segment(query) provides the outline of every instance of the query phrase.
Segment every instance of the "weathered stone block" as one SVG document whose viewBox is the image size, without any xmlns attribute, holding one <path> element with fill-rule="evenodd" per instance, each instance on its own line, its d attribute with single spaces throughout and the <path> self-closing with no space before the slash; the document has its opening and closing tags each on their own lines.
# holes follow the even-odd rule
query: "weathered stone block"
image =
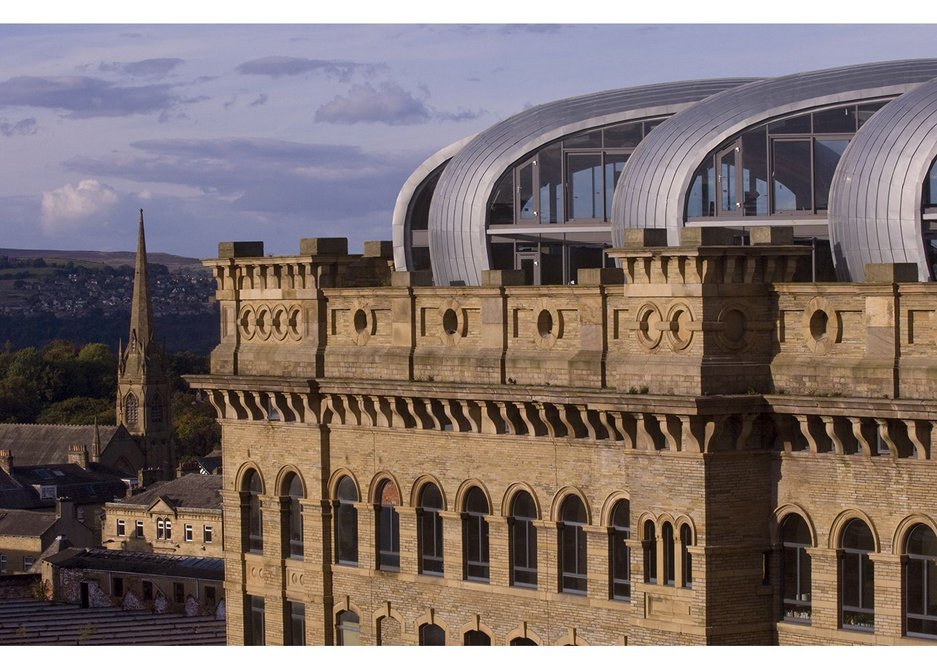
<svg viewBox="0 0 937 668">
<path fill-rule="evenodd" d="M 424 287 L 433 285 L 432 272 L 428 270 L 406 272 L 404 271 L 396 271 L 391 273 L 391 287 Z"/>
<path fill-rule="evenodd" d="M 364 257 L 370 257 L 393 258 L 393 246 L 391 241 L 373 240 L 364 242 Z"/>
<path fill-rule="evenodd" d="M 644 247 L 654 247 L 667 246 L 667 229 L 661 229 L 642 228 L 636 229 L 630 228 L 624 230 L 623 241 L 623 247 L 627 248 Z"/>
<path fill-rule="evenodd" d="M 482 273 L 482 285 L 490 287 L 502 287 L 520 285 L 524 285 L 524 272 L 521 270 L 484 270 Z"/>
<path fill-rule="evenodd" d="M 262 241 L 236 241 L 234 242 L 219 242 L 218 247 L 218 258 L 223 259 L 246 257 L 264 257 L 264 245 Z"/>
<path fill-rule="evenodd" d="M 687 247 L 712 246 L 719 246 L 734 245 L 736 232 L 727 228 L 721 227 L 685 227 L 681 230 L 680 241 L 680 245 Z"/>
<path fill-rule="evenodd" d="M 895 283 L 918 282 L 918 268 L 916 263 L 874 263 L 865 265 L 865 283 Z"/>
<path fill-rule="evenodd" d="M 320 237 L 318 238 L 305 238 L 300 240 L 300 255 L 307 256 L 326 255 L 337 256 L 348 255 L 348 243 L 347 238 L 336 238 Z"/>
<path fill-rule="evenodd" d="M 761 227 L 755 227 L 750 229 L 750 241 L 751 245 L 789 245 L 793 244 L 793 227 L 787 226 L 763 226 Z"/>
<path fill-rule="evenodd" d="M 618 268 L 582 268 L 577 271 L 577 284 L 582 285 L 619 285 L 624 283 L 624 273 L 622 269 Z"/>
</svg>

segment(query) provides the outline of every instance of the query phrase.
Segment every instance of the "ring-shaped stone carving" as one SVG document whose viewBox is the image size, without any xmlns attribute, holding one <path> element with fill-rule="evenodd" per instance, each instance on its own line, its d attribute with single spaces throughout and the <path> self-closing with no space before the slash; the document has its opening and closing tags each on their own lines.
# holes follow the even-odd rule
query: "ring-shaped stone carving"
<svg viewBox="0 0 937 668">
<path fill-rule="evenodd" d="M 294 305 L 289 308 L 287 319 L 287 329 L 289 338 L 295 341 L 299 341 L 302 340 L 302 309 L 298 306 Z"/>
<path fill-rule="evenodd" d="M 841 339 L 842 331 L 842 325 L 834 307 L 828 299 L 821 297 L 815 297 L 808 302 L 803 314 L 801 325 L 802 334 L 806 345 L 811 351 L 817 354 L 825 354 L 830 351 L 834 343 Z"/>
<path fill-rule="evenodd" d="M 750 332 L 748 328 L 749 316 L 746 308 L 741 304 L 729 304 L 722 309 L 718 316 L 717 320 L 722 326 L 716 333 L 716 338 L 720 346 L 727 351 L 739 351 L 747 347 L 750 342 Z"/>
<path fill-rule="evenodd" d="M 666 322 L 668 323 L 667 336 L 669 344 L 674 351 L 684 350 L 689 346 L 692 341 L 694 333 L 691 328 L 694 319 L 689 306 L 681 301 L 672 305 L 668 311 Z"/>
<path fill-rule="evenodd" d="M 438 310 L 440 318 L 440 341 L 445 345 L 454 345 L 467 334 L 467 324 L 464 311 L 459 303 L 455 300 L 449 299 L 441 303 Z"/>
<path fill-rule="evenodd" d="M 287 323 L 287 312 L 285 306 L 281 305 L 277 305 L 272 311 L 271 324 L 272 335 L 277 341 L 281 341 L 285 340 L 288 332 Z"/>
<path fill-rule="evenodd" d="M 657 306 L 651 303 L 646 303 L 639 308 L 636 315 L 636 322 L 637 326 L 636 333 L 638 342 L 644 347 L 649 350 L 657 348 L 661 341 L 663 333 L 659 327 L 663 320 L 660 312 Z"/>
<path fill-rule="evenodd" d="M 256 310 L 256 336 L 261 340 L 265 341 L 270 338 L 272 331 L 272 314 L 268 305 L 260 305 Z"/>
<path fill-rule="evenodd" d="M 537 347 L 546 349 L 554 346 L 557 340 L 563 337 L 563 320 L 561 312 L 548 300 L 541 300 L 533 309 L 535 321 L 533 340 Z"/>
<path fill-rule="evenodd" d="M 241 331 L 242 337 L 246 340 L 250 340 L 255 336 L 256 330 L 256 315 L 251 305 L 244 305 L 241 309 L 238 320 L 238 324 Z"/>
</svg>

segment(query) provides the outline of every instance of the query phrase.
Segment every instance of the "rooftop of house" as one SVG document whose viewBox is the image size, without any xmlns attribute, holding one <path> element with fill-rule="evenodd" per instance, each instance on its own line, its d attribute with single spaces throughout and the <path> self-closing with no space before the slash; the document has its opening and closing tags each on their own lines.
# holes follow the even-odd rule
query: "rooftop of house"
<svg viewBox="0 0 937 668">
<path fill-rule="evenodd" d="M 171 481 L 159 482 L 152 485 L 145 491 L 128 498 L 117 500 L 118 503 L 137 506 L 148 507 L 160 499 L 164 500 L 170 505 L 176 508 L 191 508 L 221 510 L 221 499 L 220 492 L 222 485 L 222 475 L 209 475 L 189 474 Z"/>
<path fill-rule="evenodd" d="M 0 535 L 13 536 L 39 536 L 51 527 L 56 521 L 56 513 L 43 511 L 14 509 L 1 509 L 0 514 Z"/>
<path fill-rule="evenodd" d="M 222 581 L 224 577 L 224 560 L 220 558 L 181 556 L 104 549 L 100 548 L 68 548 L 47 558 L 47 562 L 60 568 L 132 573 L 185 578 L 195 578 Z"/>
<path fill-rule="evenodd" d="M 12 453 L 14 466 L 36 466 L 68 461 L 69 447 L 73 445 L 91 446 L 95 425 L 4 424 L 0 424 L 0 450 L 8 450 Z M 121 427 L 110 425 L 98 425 L 102 449 L 107 447 Z"/>
</svg>

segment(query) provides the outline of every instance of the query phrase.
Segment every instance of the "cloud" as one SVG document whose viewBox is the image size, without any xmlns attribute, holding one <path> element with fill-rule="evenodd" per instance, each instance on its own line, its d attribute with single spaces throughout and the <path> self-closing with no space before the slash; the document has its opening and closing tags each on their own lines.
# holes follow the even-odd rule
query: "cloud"
<svg viewBox="0 0 937 668">
<path fill-rule="evenodd" d="M 335 221 L 376 211 L 391 211 L 400 185 L 419 162 L 418 155 L 387 156 L 365 152 L 357 146 L 293 142 L 260 138 L 228 138 L 207 140 L 175 139 L 138 141 L 132 144 L 133 153 L 97 157 L 76 157 L 64 163 L 67 169 L 100 179 L 117 178 L 132 180 L 152 188 L 152 184 L 170 184 L 191 189 L 234 210 L 257 213 L 274 218 L 280 215 L 299 217 L 312 215 Z"/>
<path fill-rule="evenodd" d="M 5 120 L 0 121 L 0 135 L 6 137 L 32 135 L 36 134 L 38 129 L 37 120 L 33 117 L 29 117 L 16 122 L 17 123 L 11 123 Z"/>
<path fill-rule="evenodd" d="M 154 113 L 170 109 L 177 101 L 167 85 L 121 86 L 100 79 L 80 76 L 46 77 L 20 76 L 0 82 L 0 106 L 20 106 L 45 108 L 68 111 L 69 118 L 114 117 Z"/>
<path fill-rule="evenodd" d="M 252 107 L 264 105 L 268 101 L 268 96 L 265 94 L 260 94 L 248 105 Z"/>
<path fill-rule="evenodd" d="M 109 186 L 96 180 L 88 179 L 80 181 L 76 188 L 69 183 L 56 190 L 43 192 L 41 202 L 41 228 L 48 237 L 64 230 L 76 228 L 93 216 L 106 213 L 119 199 L 117 192 Z"/>
<path fill-rule="evenodd" d="M 375 89 L 371 84 L 353 85 L 346 96 L 340 95 L 317 109 L 315 115 L 315 121 L 342 124 L 353 124 L 361 122 L 376 122 L 397 125 L 417 124 L 427 122 L 431 117 L 431 112 L 425 104 L 393 82 L 383 82 Z"/>
<path fill-rule="evenodd" d="M 383 64 L 377 63 L 361 63 L 350 61 L 313 59 L 284 56 L 269 56 L 240 64 L 236 69 L 239 73 L 249 75 L 262 75 L 277 78 L 283 76 L 295 76 L 311 72 L 325 75 L 343 82 L 349 81 L 354 74 L 359 73 L 370 76 L 387 67 Z"/>
<path fill-rule="evenodd" d="M 119 72 L 132 76 L 159 79 L 163 78 L 185 61 L 179 58 L 155 58 L 132 62 L 100 62 L 98 69 L 103 72 Z"/>
</svg>

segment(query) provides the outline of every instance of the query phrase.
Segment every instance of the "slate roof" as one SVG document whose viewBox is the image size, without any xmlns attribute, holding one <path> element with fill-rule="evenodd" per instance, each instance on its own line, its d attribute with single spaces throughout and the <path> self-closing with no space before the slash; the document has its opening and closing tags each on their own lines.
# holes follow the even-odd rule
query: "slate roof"
<svg viewBox="0 0 937 668">
<path fill-rule="evenodd" d="M 54 524 L 57 518 L 55 512 L 48 512 L 28 510 L 0 510 L 0 535 L 15 536 L 40 536 Z"/>
<path fill-rule="evenodd" d="M 78 444 L 88 446 L 92 444 L 94 425 L 4 424 L 0 424 L 0 448 L 12 451 L 14 466 L 36 466 L 68 461 L 69 446 Z M 103 451 L 118 432 L 119 426 L 98 425 Z"/>
<path fill-rule="evenodd" d="M 122 500 L 118 503 L 148 507 L 161 498 L 176 508 L 192 508 L 221 510 L 221 499 L 220 492 L 222 485 L 222 475 L 211 475 L 189 474 L 171 481 L 155 483 L 146 491 Z"/>
<path fill-rule="evenodd" d="M 220 474 L 222 470 L 222 455 L 220 450 L 215 450 L 202 457 L 198 457 L 196 460 L 204 475 Z"/>
<path fill-rule="evenodd" d="M 168 576 L 172 577 L 205 579 L 223 581 L 224 577 L 224 559 L 218 558 L 168 555 L 97 548 L 68 548 L 57 554 L 49 557 L 45 561 L 61 568 L 69 568 Z"/>
<path fill-rule="evenodd" d="M 128 487 L 123 481 L 120 473 L 104 465 L 92 464 L 87 471 L 76 464 L 52 464 L 40 466 L 17 466 L 14 458 L 14 466 L 12 472 L 14 480 L 24 486 L 32 486 L 55 485 L 55 497 L 67 497 L 78 503 L 104 503 L 125 496 Z"/>
</svg>

